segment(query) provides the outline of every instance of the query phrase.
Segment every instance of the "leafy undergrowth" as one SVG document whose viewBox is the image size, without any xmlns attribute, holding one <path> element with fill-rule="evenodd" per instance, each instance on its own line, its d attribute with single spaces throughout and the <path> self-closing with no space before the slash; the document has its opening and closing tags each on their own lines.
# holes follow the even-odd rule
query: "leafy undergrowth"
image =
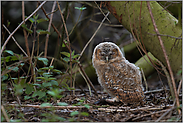
<svg viewBox="0 0 183 123">
<path fill-rule="evenodd" d="M 23 67 L 26 63 L 26 59 L 25 59 L 20 55 L 16 54 L 9 50 L 3 51 L 9 55 L 1 58 L 1 68 L 2 73 L 1 80 L 2 80 L 1 87 L 2 110 L 1 121 L 16 121 L 25 122 L 23 121 L 35 122 L 39 121 L 44 122 L 60 122 L 64 121 L 69 122 L 77 121 L 102 122 L 117 122 L 128 121 L 132 122 L 147 121 L 182 121 L 182 115 L 178 115 L 177 109 L 182 109 L 182 105 L 176 109 L 170 95 L 170 92 L 167 88 L 166 90 L 159 88 L 160 85 L 158 81 L 153 80 L 151 84 L 149 80 L 148 86 L 152 91 L 145 92 L 146 98 L 146 103 L 143 105 L 128 105 L 120 103 L 109 104 L 103 100 L 110 97 L 106 94 L 100 86 L 95 87 L 97 91 L 97 96 L 93 91 L 90 96 L 90 89 L 87 88 L 79 89 L 72 88 L 68 86 L 67 82 L 70 81 L 70 76 L 66 77 L 67 73 L 56 69 L 53 66 L 37 68 L 36 73 L 32 81 L 27 81 L 31 78 L 23 74 L 20 76 L 21 71 L 23 71 Z M 40 61 L 46 66 L 48 62 L 47 58 L 35 57 L 35 60 Z M 61 52 L 67 57 L 65 57 L 66 63 L 71 54 Z M 62 80 L 55 78 L 56 75 L 66 76 Z M 72 52 L 72 58 L 79 57 Z M 182 95 L 180 94 L 179 98 L 181 99 Z M 73 60 L 76 64 L 78 62 Z M 158 88 L 161 90 L 156 89 Z"/>
<path fill-rule="evenodd" d="M 6 96 L 2 97 L 7 100 L 2 102 L 2 103 L 5 108 L 8 115 L 11 121 L 24 121 L 35 122 L 39 121 L 50 122 L 65 121 L 69 122 L 78 121 L 101 122 L 121 122 L 128 121 L 132 122 L 149 121 L 153 122 L 156 121 L 177 121 L 181 123 L 182 119 L 181 115 L 178 115 L 176 108 L 172 108 L 173 102 L 168 97 L 169 90 L 165 90 L 161 89 L 156 91 L 148 92 L 146 94 L 146 103 L 142 106 L 125 105 L 121 103 L 108 104 L 104 102 L 96 104 L 96 102 L 103 98 L 109 98 L 107 93 L 101 91 L 97 91 L 98 96 L 94 95 L 90 96 L 88 89 L 84 89 L 84 92 L 79 89 L 75 89 L 75 95 L 70 94 L 70 91 L 64 91 L 61 98 L 56 100 L 52 98 L 49 103 L 42 102 L 36 97 L 34 101 L 30 100 L 24 100 L 24 94 L 18 98 L 21 100 L 21 106 L 19 106 L 17 102 L 11 94 L 11 90 L 10 88 L 6 90 Z M 100 86 L 96 86 L 96 90 L 102 90 Z M 2 121 L 5 121 L 4 116 L 3 119 Z M 180 109 L 183 107 L 179 107 Z"/>
</svg>

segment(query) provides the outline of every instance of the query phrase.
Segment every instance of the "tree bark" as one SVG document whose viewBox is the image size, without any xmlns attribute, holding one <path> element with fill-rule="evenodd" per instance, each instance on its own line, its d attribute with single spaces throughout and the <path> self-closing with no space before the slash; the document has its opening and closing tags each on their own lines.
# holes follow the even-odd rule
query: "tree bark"
<svg viewBox="0 0 183 123">
<path fill-rule="evenodd" d="M 157 58 L 167 67 L 166 61 L 163 54 L 159 41 L 155 32 L 154 29 L 150 15 L 147 6 L 147 2 L 143 1 L 144 2 L 128 1 L 130 2 L 120 1 L 110 1 L 105 4 L 108 9 L 118 20 L 126 29 L 132 33 L 132 30 L 137 40 L 143 43 L 147 51 L 148 50 L 149 51 Z M 178 20 L 160 6 L 157 2 L 151 0 L 150 4 L 156 24 L 161 35 L 162 40 L 169 59 L 172 70 L 175 76 L 180 69 L 181 71 L 182 59 L 182 31 L 181 27 L 177 25 L 178 21 Z"/>
</svg>

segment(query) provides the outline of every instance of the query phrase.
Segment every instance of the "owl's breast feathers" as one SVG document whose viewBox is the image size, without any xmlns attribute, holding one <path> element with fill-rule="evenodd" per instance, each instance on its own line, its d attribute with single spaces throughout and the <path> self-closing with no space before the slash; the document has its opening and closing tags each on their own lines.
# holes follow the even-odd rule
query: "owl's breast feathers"
<svg viewBox="0 0 183 123">
<path fill-rule="evenodd" d="M 123 60 L 117 62 L 117 61 L 107 65 L 106 67 L 105 65 L 105 71 L 102 71 L 103 73 L 102 77 L 104 77 L 100 80 L 103 80 L 102 84 L 107 91 L 108 91 L 111 96 L 115 96 L 121 101 L 127 103 L 137 102 L 141 102 L 144 98 L 143 87 L 140 85 L 142 85 L 141 80 L 141 76 L 140 72 L 137 67 L 133 64 L 128 62 L 128 61 L 123 59 Z"/>
</svg>

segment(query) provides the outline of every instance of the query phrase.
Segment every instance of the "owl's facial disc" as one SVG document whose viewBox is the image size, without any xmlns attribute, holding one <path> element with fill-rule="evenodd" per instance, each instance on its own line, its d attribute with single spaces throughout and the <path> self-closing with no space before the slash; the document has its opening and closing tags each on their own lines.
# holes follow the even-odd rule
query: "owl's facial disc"
<svg viewBox="0 0 183 123">
<path fill-rule="evenodd" d="M 118 50 L 116 49 L 112 49 L 104 47 L 106 48 L 102 49 L 101 48 L 99 55 L 100 59 L 107 63 L 112 59 L 114 59 L 116 57 Z"/>
</svg>

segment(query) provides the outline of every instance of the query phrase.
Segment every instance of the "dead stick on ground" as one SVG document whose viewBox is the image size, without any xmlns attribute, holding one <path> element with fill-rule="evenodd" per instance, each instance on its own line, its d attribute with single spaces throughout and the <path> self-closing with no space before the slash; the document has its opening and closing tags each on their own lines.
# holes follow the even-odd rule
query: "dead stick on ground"
<svg viewBox="0 0 183 123">
<path fill-rule="evenodd" d="M 162 115 L 160 115 L 162 116 L 158 118 L 155 122 L 158 122 L 171 111 L 176 108 L 174 107 L 173 107 L 169 109 Z"/>
<path fill-rule="evenodd" d="M 21 105 L 21 107 L 27 107 L 40 108 L 44 108 L 42 109 L 46 108 L 50 108 L 63 109 L 76 109 L 87 108 L 84 106 L 47 106 L 33 105 Z M 7 105 L 12 106 L 16 106 L 16 107 L 19 105 L 15 104 L 4 104 Z"/>
<path fill-rule="evenodd" d="M 153 16 L 153 14 L 151 10 L 150 3 L 151 2 L 147 1 L 147 6 L 149 10 L 149 11 L 152 21 L 155 31 L 158 36 L 157 36 L 159 40 L 160 44 L 161 45 L 164 56 L 167 63 L 168 68 L 171 78 L 174 91 L 176 100 L 176 104 L 178 108 L 180 104 L 179 105 L 179 100 L 176 88 L 174 79 L 173 74 L 169 61 L 165 48 L 159 32 Z M 180 109 L 178 109 L 178 113 L 180 114 L 181 113 Z"/>
<path fill-rule="evenodd" d="M 45 2 L 42 2 L 40 6 L 30 15 L 23 21 L 19 24 L 17 28 L 12 32 L 6 40 L 3 46 L 2 45 L 1 53 L 1 55 L 5 47 L 9 40 L 13 35 L 21 26 L 21 25 L 29 19 L 42 7 L 47 1 L 43 1 Z"/>
</svg>

